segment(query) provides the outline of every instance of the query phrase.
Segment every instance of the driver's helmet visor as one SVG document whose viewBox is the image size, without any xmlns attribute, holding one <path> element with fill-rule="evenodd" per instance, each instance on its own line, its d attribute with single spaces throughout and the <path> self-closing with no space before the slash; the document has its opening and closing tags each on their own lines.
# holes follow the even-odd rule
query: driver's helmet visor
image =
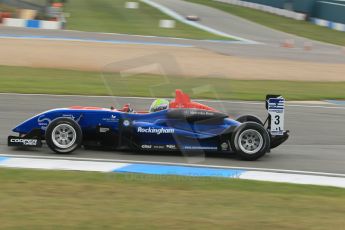
<svg viewBox="0 0 345 230">
<path fill-rule="evenodd" d="M 169 101 L 165 99 L 157 99 L 154 101 L 153 102 L 150 107 L 149 112 L 155 112 L 167 109 L 169 108 Z"/>
</svg>

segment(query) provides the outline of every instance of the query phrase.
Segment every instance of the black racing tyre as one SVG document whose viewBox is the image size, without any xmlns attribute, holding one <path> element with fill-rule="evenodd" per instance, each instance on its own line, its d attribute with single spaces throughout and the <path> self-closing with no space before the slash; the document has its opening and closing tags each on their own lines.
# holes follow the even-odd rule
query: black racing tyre
<svg viewBox="0 0 345 230">
<path fill-rule="evenodd" d="M 251 161 L 256 160 L 265 155 L 269 151 L 270 147 L 270 137 L 266 129 L 261 125 L 257 123 L 253 122 L 245 122 L 238 127 L 233 133 L 230 141 L 232 148 L 241 159 Z"/>
<path fill-rule="evenodd" d="M 260 118 L 254 115 L 242 115 L 238 117 L 235 120 L 242 123 L 247 122 L 254 122 L 259 124 L 263 126 L 264 125 Z"/>
<path fill-rule="evenodd" d="M 50 123 L 47 128 L 45 135 L 46 142 L 49 148 L 55 152 L 61 154 L 65 154 L 70 153 L 77 149 L 81 145 L 82 141 L 82 131 L 78 123 L 73 120 L 69 118 L 57 118 Z"/>
</svg>

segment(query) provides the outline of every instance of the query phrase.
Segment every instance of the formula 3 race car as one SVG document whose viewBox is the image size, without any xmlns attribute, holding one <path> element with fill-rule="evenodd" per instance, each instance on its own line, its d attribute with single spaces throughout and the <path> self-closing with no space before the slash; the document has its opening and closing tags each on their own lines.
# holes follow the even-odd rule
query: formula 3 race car
<svg viewBox="0 0 345 230">
<path fill-rule="evenodd" d="M 176 98 L 169 103 L 167 108 L 153 112 L 135 112 L 127 104 L 122 109 L 74 106 L 69 108 L 62 108 L 46 111 L 25 121 L 12 130 L 19 136 L 8 136 L 8 146 L 41 147 L 44 141 L 50 149 L 57 153 L 70 153 L 82 146 L 110 147 L 110 148 L 148 151 L 217 152 L 235 153 L 244 160 L 256 160 L 288 139 L 288 131 L 284 131 L 284 99 L 278 95 L 268 95 L 266 99 L 266 108 L 269 114 L 264 123 L 258 117 L 250 115 L 244 115 L 232 120 L 225 114 L 205 105 L 190 100 L 189 96 L 180 90 L 176 90 Z"/>
</svg>

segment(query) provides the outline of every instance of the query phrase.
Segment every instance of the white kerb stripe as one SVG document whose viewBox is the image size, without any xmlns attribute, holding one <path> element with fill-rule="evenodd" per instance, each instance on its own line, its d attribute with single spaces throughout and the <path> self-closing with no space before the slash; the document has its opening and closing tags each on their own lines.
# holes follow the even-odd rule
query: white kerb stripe
<svg viewBox="0 0 345 230">
<path fill-rule="evenodd" d="M 286 173 L 263 172 L 259 171 L 248 171 L 243 173 L 238 177 L 241 179 L 257 180 L 262 181 L 278 182 L 282 182 L 300 184 L 318 185 L 327 186 L 332 186 L 341 187 L 345 188 L 345 178 L 343 177 L 334 177 L 324 176 L 310 175 L 306 175 Z"/>
<path fill-rule="evenodd" d="M 316 24 L 318 25 L 327 27 L 329 24 L 330 23 L 326 20 L 320 19 L 316 19 Z"/>
<path fill-rule="evenodd" d="M 62 27 L 62 23 L 57 21 L 41 21 L 41 28 L 44 29 L 61 29 Z"/>
<path fill-rule="evenodd" d="M 22 19 L 12 18 L 4 18 L 3 20 L 3 24 L 4 26 L 17 27 L 25 27 L 26 25 L 26 20 Z"/>
<path fill-rule="evenodd" d="M 340 31 L 345 31 L 345 24 L 337 23 L 333 23 L 332 28 L 333 26 L 333 29 Z"/>
<path fill-rule="evenodd" d="M 117 169 L 130 165 L 126 163 L 100 162 L 80 161 L 62 160 L 40 159 L 36 159 L 14 158 L 10 158 L 0 164 L 2 167 L 19 168 L 41 169 L 60 170 L 72 170 L 85 171 L 106 172 L 110 172 Z"/>
</svg>

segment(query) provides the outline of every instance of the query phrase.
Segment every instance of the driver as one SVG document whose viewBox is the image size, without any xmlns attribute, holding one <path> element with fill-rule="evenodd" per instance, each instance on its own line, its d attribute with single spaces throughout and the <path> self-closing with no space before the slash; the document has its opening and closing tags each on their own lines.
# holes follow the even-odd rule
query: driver
<svg viewBox="0 0 345 230">
<path fill-rule="evenodd" d="M 155 112 L 167 109 L 169 108 L 169 101 L 165 99 L 157 99 L 154 101 L 153 102 L 150 107 L 149 112 Z"/>
</svg>

